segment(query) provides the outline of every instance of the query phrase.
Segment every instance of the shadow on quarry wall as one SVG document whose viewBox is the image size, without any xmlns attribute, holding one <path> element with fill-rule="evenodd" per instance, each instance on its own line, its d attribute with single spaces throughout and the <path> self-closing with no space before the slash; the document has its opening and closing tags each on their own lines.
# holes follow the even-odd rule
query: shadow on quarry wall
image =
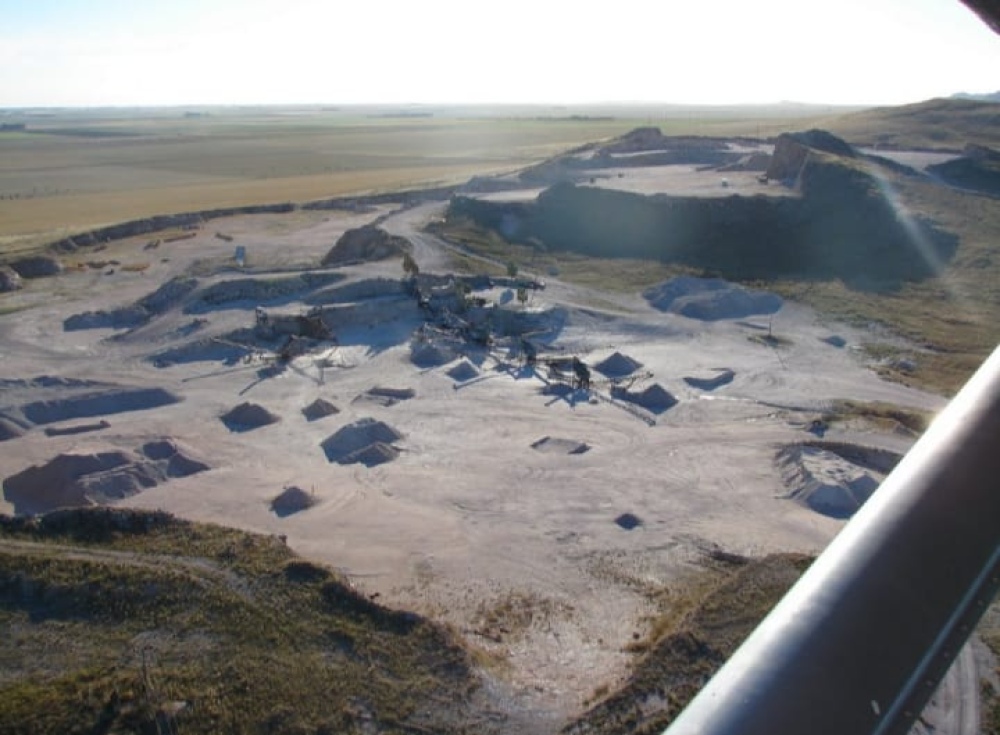
<svg viewBox="0 0 1000 735">
<path fill-rule="evenodd" d="M 931 277 L 954 255 L 958 237 L 896 208 L 880 187 L 878 180 L 855 161 L 828 155 L 813 155 L 803 164 L 796 183 L 801 197 L 736 196 L 720 198 L 653 196 L 560 183 L 546 190 L 532 203 L 503 203 L 455 197 L 449 206 L 449 218 L 464 218 L 504 234 L 508 240 L 525 243 L 535 237 L 552 250 L 567 250 L 600 257 L 639 257 L 690 265 L 731 279 L 760 279 L 786 277 L 825 279 L 838 278 L 857 290 L 888 291 L 907 281 Z"/>
</svg>

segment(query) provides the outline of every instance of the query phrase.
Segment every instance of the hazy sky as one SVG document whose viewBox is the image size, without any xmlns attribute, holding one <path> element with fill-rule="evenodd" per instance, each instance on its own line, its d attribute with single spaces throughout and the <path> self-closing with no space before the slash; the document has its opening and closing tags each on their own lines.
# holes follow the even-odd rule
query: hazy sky
<svg viewBox="0 0 1000 735">
<path fill-rule="evenodd" d="M 1000 39 L 957 0 L 829 0 L 821 5 L 803 0 L 671 0 L 598 2 L 583 0 L 197 0 L 0 0 L 0 106 L 133 105 L 224 103 L 478 102 L 540 102 L 653 101 L 721 104 L 786 100 L 831 103 L 906 103 L 962 91 L 1000 90 Z"/>
</svg>

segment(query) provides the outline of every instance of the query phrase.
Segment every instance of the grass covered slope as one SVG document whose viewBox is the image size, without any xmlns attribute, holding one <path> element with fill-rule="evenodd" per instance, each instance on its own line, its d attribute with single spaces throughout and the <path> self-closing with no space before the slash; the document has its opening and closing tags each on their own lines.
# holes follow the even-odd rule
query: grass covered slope
<svg viewBox="0 0 1000 735">
<path fill-rule="evenodd" d="M 112 509 L 61 511 L 37 519 L 0 517 L 0 628 L 5 631 L 0 648 L 0 733 L 280 732 L 285 733 L 483 731 L 482 723 L 471 723 L 468 705 L 478 686 L 466 651 L 442 629 L 416 615 L 388 610 L 360 596 L 332 572 L 297 558 L 280 539 L 178 520 L 166 514 Z"/>
<path fill-rule="evenodd" d="M 908 105 L 874 108 L 842 115 L 823 122 L 822 126 L 858 146 L 884 146 L 890 148 L 931 149 L 961 151 L 968 143 L 1000 148 L 1000 107 L 997 103 L 971 100 L 938 98 Z"/>
</svg>

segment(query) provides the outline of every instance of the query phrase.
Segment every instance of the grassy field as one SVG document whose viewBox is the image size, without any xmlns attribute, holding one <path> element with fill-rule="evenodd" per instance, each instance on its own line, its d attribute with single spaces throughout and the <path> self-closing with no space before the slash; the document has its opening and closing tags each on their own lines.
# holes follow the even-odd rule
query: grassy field
<svg viewBox="0 0 1000 735">
<path fill-rule="evenodd" d="M 476 108 L 439 111 L 427 117 L 394 117 L 382 109 L 263 109 L 221 108 L 189 117 L 181 110 L 58 111 L 23 118 L 25 131 L 0 131 L 0 249 L 28 249 L 63 235 L 144 216 L 240 205 L 309 200 L 345 194 L 397 190 L 429 184 L 462 182 L 473 175 L 515 169 L 577 145 L 621 134 L 639 125 L 656 124 L 668 132 L 713 135 L 771 135 L 805 126 L 822 111 L 815 108 L 612 108 L 613 114 L 576 114 L 577 110 L 542 108 Z"/>
</svg>

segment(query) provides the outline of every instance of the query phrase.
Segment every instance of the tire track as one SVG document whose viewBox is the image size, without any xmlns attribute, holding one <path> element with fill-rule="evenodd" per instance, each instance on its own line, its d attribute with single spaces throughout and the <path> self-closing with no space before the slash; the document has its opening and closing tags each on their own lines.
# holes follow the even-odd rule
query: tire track
<svg viewBox="0 0 1000 735">
<path fill-rule="evenodd" d="M 188 575 L 209 585 L 225 588 L 245 601 L 252 604 L 257 602 L 246 579 L 229 570 L 225 569 L 205 558 L 171 556 L 159 554 L 145 554 L 138 552 L 121 551 L 6 539 L 0 539 L 0 553 L 14 556 L 29 555 L 72 561 L 94 562 L 154 570 L 166 570 Z"/>
</svg>

